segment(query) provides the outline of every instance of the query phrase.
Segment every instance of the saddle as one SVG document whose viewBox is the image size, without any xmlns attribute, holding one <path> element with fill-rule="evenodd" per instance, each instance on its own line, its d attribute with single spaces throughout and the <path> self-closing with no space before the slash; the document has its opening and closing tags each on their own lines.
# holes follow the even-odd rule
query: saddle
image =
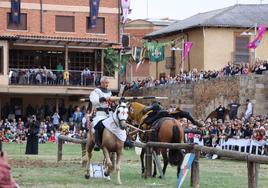
<svg viewBox="0 0 268 188">
<path fill-rule="evenodd" d="M 166 117 L 171 117 L 168 111 L 164 110 L 160 110 L 160 111 L 153 112 L 149 112 L 146 114 L 144 115 L 146 116 L 143 120 L 142 124 L 153 125 L 154 123 L 155 122 L 161 118 Z"/>
<path fill-rule="evenodd" d="M 151 129 L 149 129 L 153 131 L 149 132 L 149 135 L 147 135 L 147 139 L 148 141 L 157 142 L 158 140 L 158 133 L 161 127 L 161 126 L 165 120 L 174 120 L 174 118 L 168 117 L 162 117 L 160 118 L 153 123 Z"/>
</svg>

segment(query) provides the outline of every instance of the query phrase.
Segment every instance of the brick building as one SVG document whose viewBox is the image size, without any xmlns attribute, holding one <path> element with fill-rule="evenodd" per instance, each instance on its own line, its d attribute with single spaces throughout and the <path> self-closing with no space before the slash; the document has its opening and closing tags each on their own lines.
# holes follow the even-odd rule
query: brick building
<svg viewBox="0 0 268 188">
<path fill-rule="evenodd" d="M 57 107 L 62 104 L 66 106 L 77 103 L 80 97 L 88 96 L 90 92 L 95 86 L 95 81 L 103 75 L 104 67 L 104 49 L 118 46 L 120 42 L 120 12 L 118 0 L 100 1 L 99 13 L 96 26 L 94 29 L 88 27 L 89 17 L 89 1 L 81 0 L 70 1 L 68 0 L 21 0 L 21 19 L 20 24 L 15 24 L 10 21 L 11 7 L 11 0 L 0 0 L 0 17 L 1 21 L 0 26 L 0 109 L 6 104 L 19 107 L 24 114 L 27 104 L 38 105 L 52 105 Z M 114 76 L 109 77 L 111 82 L 110 87 L 114 90 L 118 90 L 118 81 L 117 74 Z"/>
<path fill-rule="evenodd" d="M 126 23 L 126 24 L 124 28 L 124 35 L 128 37 L 129 39 L 129 43 L 128 43 L 130 48 L 135 47 L 142 47 L 142 39 L 148 34 L 158 30 L 164 27 L 168 26 L 176 21 L 177 20 L 165 19 L 138 19 L 136 20 L 132 20 Z M 136 70 L 136 64 L 128 64 L 126 68 L 126 73 L 125 77 L 127 81 L 136 80 L 140 77 L 140 79 L 148 77 L 149 74 L 150 76 L 150 65 L 149 61 L 146 61 L 145 63 L 141 65 L 137 71 Z"/>
</svg>

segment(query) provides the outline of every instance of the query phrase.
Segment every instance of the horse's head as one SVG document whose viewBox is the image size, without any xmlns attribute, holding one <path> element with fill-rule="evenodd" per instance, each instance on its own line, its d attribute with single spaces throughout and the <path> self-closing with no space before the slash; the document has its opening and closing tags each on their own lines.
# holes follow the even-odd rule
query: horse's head
<svg viewBox="0 0 268 188">
<path fill-rule="evenodd" d="M 126 122 L 128 118 L 128 104 L 124 102 L 120 102 L 120 103 L 117 107 L 115 111 L 116 115 L 116 117 L 119 123 L 118 125 L 122 130 L 126 128 L 127 124 L 126 126 Z"/>
<path fill-rule="evenodd" d="M 145 107 L 146 106 L 142 104 L 137 102 L 131 102 L 129 106 L 129 121 L 134 121 L 139 124 L 141 119 L 143 115 L 143 110 Z"/>
</svg>

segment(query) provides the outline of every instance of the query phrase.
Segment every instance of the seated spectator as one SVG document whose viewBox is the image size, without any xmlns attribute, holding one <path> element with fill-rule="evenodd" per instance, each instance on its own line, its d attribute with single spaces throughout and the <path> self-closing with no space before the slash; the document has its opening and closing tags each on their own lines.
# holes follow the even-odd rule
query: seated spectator
<svg viewBox="0 0 268 188">
<path fill-rule="evenodd" d="M 50 138 L 49 136 L 48 142 L 54 143 L 56 140 L 55 135 L 53 131 L 51 131 Z"/>
</svg>

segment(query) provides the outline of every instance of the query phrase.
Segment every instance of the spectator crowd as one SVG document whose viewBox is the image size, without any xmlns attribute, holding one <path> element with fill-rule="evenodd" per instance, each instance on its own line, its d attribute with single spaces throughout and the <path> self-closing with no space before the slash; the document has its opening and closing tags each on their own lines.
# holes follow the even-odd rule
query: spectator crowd
<svg viewBox="0 0 268 188">
<path fill-rule="evenodd" d="M 250 66 L 249 64 L 233 65 L 229 64 L 219 71 L 213 70 L 205 71 L 201 70 L 199 71 L 195 68 L 189 72 L 185 71 L 184 72 L 179 74 L 174 77 L 166 76 L 168 77 L 161 77 L 160 80 L 154 79 L 151 77 L 142 80 L 140 79 L 136 80 L 138 81 L 133 81 L 132 83 L 124 82 L 122 84 L 126 85 L 126 90 L 133 89 L 138 89 L 143 88 L 154 87 L 163 85 L 182 84 L 186 84 L 201 80 L 207 80 L 224 77 L 225 76 L 230 76 L 247 75 L 251 73 L 254 73 L 260 75 L 265 71 L 268 70 L 268 62 L 266 61 L 260 60 L 256 60 L 256 63 Z"/>
<path fill-rule="evenodd" d="M 91 114 L 89 114 L 83 105 L 82 110 L 78 106 L 74 107 L 70 106 L 66 108 L 62 105 L 58 113 L 54 108 L 55 113 L 52 112 L 48 106 L 41 106 L 40 109 L 37 105 L 34 109 L 31 105 L 28 105 L 27 110 L 27 115 L 25 119 L 12 113 L 12 110 L 6 112 L 6 109 L 1 109 L 4 110 L 1 117 L 7 117 L 0 120 L 0 137 L 3 142 L 25 143 L 27 139 L 28 132 L 30 132 L 31 119 L 33 115 L 36 117 L 38 128 L 37 126 L 38 131 L 39 143 L 56 142 L 58 135 L 66 135 L 72 137 L 79 137 L 83 136 L 91 125 Z M 5 108 L 11 109 L 10 105 L 6 104 Z"/>
</svg>

